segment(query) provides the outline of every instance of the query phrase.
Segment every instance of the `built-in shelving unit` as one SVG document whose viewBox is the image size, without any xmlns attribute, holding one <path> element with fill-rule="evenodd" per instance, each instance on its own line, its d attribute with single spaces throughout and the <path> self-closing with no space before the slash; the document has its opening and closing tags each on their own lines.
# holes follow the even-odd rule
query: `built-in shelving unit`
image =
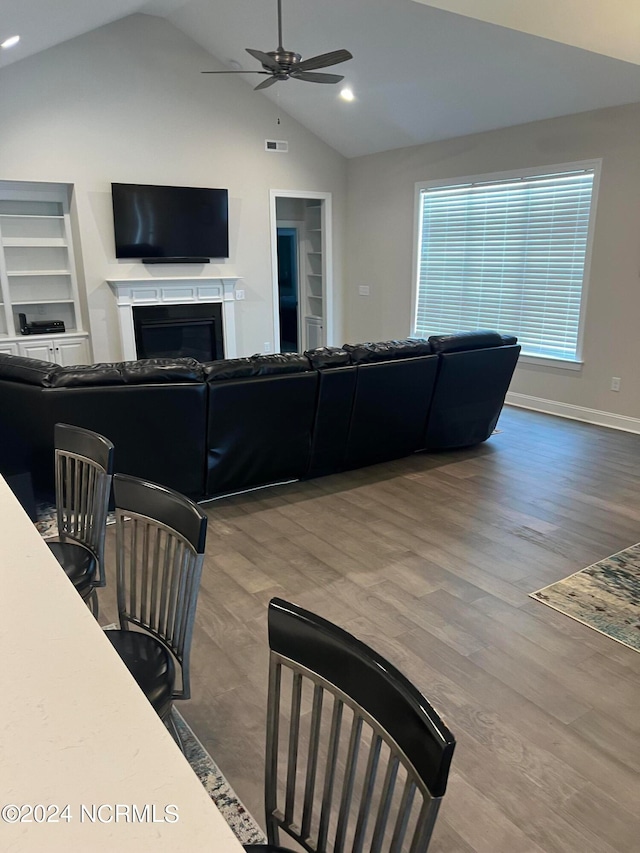
<svg viewBox="0 0 640 853">
<path fill-rule="evenodd" d="M 303 289 L 303 311 L 305 327 L 305 340 L 307 348 L 313 348 L 324 343 L 323 327 L 324 321 L 324 268 L 322 208 L 322 202 L 310 199 L 305 201 L 305 219 L 303 253 L 304 264 Z"/>
<path fill-rule="evenodd" d="M 88 334 L 83 330 L 81 316 L 70 220 L 69 203 L 70 186 L 61 184 L 12 182 L 0 182 L 0 351 L 31 356 L 66 364 L 89 361 Z M 20 313 L 26 314 L 27 322 L 61 320 L 65 323 L 65 334 L 21 336 Z"/>
</svg>

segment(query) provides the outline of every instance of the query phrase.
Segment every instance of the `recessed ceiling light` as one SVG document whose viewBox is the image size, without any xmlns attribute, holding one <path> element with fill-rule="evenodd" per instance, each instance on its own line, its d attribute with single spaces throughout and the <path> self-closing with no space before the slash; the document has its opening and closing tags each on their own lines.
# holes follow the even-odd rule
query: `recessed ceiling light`
<svg viewBox="0 0 640 853">
<path fill-rule="evenodd" d="M 1 43 L 0 44 L 0 48 L 6 49 L 16 45 L 20 40 L 20 35 L 15 35 L 8 38 Z"/>
<path fill-rule="evenodd" d="M 346 101 L 353 101 L 355 98 L 353 91 L 350 88 L 346 87 L 341 90 L 340 95 L 341 98 Z"/>
</svg>

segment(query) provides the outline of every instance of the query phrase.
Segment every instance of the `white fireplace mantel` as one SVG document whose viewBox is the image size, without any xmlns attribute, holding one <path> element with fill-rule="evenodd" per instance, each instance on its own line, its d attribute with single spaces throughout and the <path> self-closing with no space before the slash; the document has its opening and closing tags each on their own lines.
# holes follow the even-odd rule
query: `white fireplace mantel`
<svg viewBox="0 0 640 853">
<path fill-rule="evenodd" d="M 222 307 L 224 346 L 224 354 L 226 358 L 233 358 L 237 356 L 235 314 L 235 287 L 240 278 L 233 276 L 213 276 L 193 278 L 164 277 L 106 280 L 116 295 L 123 354 L 124 360 L 133 360 L 137 358 L 133 317 L 133 307 L 169 304 L 184 304 L 221 303 Z"/>
</svg>

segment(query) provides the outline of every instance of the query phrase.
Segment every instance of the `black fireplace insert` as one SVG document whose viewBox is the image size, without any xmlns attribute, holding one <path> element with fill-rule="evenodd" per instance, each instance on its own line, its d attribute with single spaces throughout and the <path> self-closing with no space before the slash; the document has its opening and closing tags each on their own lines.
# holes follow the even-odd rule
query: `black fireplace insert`
<svg viewBox="0 0 640 853">
<path fill-rule="evenodd" d="M 140 306 L 133 306 L 133 315 L 137 358 L 168 358 L 191 357 L 203 362 L 211 361 L 224 358 L 224 350 L 222 316 L 222 306 L 218 303 L 201 303 L 195 304 Z"/>
</svg>

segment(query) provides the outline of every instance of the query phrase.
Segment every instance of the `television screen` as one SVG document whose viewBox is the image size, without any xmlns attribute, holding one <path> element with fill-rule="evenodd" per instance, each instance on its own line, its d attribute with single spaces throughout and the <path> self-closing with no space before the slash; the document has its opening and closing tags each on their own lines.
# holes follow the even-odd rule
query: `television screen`
<svg viewBox="0 0 640 853">
<path fill-rule="evenodd" d="M 117 258 L 228 258 L 228 191 L 224 189 L 126 184 L 112 183 L 112 194 Z"/>
</svg>

